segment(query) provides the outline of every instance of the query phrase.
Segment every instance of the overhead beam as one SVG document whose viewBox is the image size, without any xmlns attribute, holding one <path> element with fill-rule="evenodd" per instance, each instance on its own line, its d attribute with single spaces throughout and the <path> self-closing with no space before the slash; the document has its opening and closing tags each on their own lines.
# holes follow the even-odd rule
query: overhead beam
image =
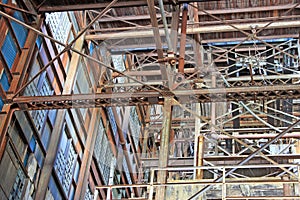
<svg viewBox="0 0 300 200">
<path fill-rule="evenodd" d="M 229 157 L 230 156 L 212 156 L 206 155 L 205 157 L 204 155 L 204 160 L 212 164 L 217 165 L 236 165 L 238 162 L 247 157 L 247 155 L 233 155 Z M 194 165 L 193 157 L 177 157 L 173 158 L 169 158 L 168 165 L 174 167 L 190 167 Z M 298 159 L 300 158 L 300 154 L 282 154 L 278 155 L 265 155 L 268 157 L 281 163 L 281 164 L 286 162 L 291 159 Z M 156 167 L 158 167 L 159 162 L 158 158 L 142 158 L 141 160 L 145 168 Z M 268 162 L 263 160 L 264 159 L 259 156 L 254 156 L 253 160 L 248 163 L 249 164 L 260 164 L 264 163 L 269 164 Z"/>
<path fill-rule="evenodd" d="M 156 91 L 137 91 L 135 92 L 98 93 L 92 94 L 71 94 L 47 96 L 36 96 L 32 97 L 28 96 L 16 97 L 5 102 L 18 107 L 17 104 L 21 105 L 19 109 L 24 109 L 22 105 L 26 105 L 28 110 L 59 109 L 81 108 L 94 107 L 109 106 L 136 105 L 163 104 L 164 99 L 164 95 Z M 256 86 L 244 87 L 222 88 L 216 88 L 192 90 L 179 90 L 173 91 L 175 97 L 184 103 L 191 102 L 222 102 L 229 101 L 252 100 L 282 99 L 289 98 L 300 98 L 300 85 L 283 85 L 281 86 Z"/>
<path fill-rule="evenodd" d="M 70 5 L 64 4 L 52 6 L 46 5 L 42 5 L 38 10 L 38 12 L 54 12 L 82 10 L 88 10 L 101 9 L 105 8 L 108 4 L 107 2 L 105 3 L 85 3 Z M 231 10 L 233 9 L 215 10 L 211 11 L 213 15 L 214 14 L 225 14 L 234 13 L 255 12 L 260 12 L 276 10 L 286 10 L 292 8 L 294 4 L 286 4 L 288 5 L 283 5 L 264 7 L 259 7 L 243 8 L 237 9 Z M 146 0 L 138 0 L 134 1 L 121 1 L 114 5 L 113 8 L 126 7 L 131 7 L 146 6 Z M 196 2 L 192 0 L 178 0 L 176 1 L 180 4 L 185 3 L 189 3 Z M 167 0 L 163 0 L 165 4 L 170 4 L 171 1 Z M 205 2 L 209 0 L 199 0 L 201 1 L 197 1 L 198 2 Z M 199 15 L 204 15 L 204 13 L 200 12 L 199 11 Z"/>
<path fill-rule="evenodd" d="M 110 2 L 107 2 L 103 3 L 82 3 L 70 5 L 71 4 L 63 4 L 63 3 L 56 5 L 50 6 L 46 4 L 43 5 L 38 8 L 38 12 L 42 13 L 45 12 L 59 12 L 66 11 L 85 10 L 89 10 L 102 9 L 106 8 L 109 3 Z M 147 6 L 147 1 L 145 0 L 132 0 L 130 1 L 120 1 L 113 6 L 112 8 L 128 7 L 132 7 Z M 188 3 L 195 2 L 192 0 L 176 0 L 177 4 Z M 173 1 L 167 0 L 163 0 L 164 4 L 169 4 Z M 198 2 L 206 2 L 211 0 L 198 0 Z M 155 5 L 158 5 L 157 1 L 155 1 Z M 216 0 L 214 1 L 218 1 L 220 0 Z"/>
<path fill-rule="evenodd" d="M 201 42 L 202 44 L 213 43 L 228 43 L 228 45 L 232 45 L 239 42 L 240 42 L 246 39 L 243 37 L 226 37 L 228 38 L 224 38 L 218 39 L 219 38 L 206 39 L 202 39 Z M 140 50 L 141 45 L 133 44 L 120 44 L 117 46 L 107 46 L 113 53 L 124 52 L 124 51 L 128 52 L 136 50 Z M 298 38 L 300 34 L 296 33 L 298 34 L 286 34 L 278 35 L 260 36 L 259 38 L 262 40 L 266 41 L 270 40 L 279 39 L 278 42 L 282 41 L 283 42 L 291 38 Z M 144 43 L 143 46 L 147 47 L 148 51 L 155 49 L 155 45 L 154 44 L 149 42 L 150 43 Z M 142 52 L 136 51 L 135 54 L 143 53 L 145 52 Z M 257 50 L 261 50 L 259 46 Z M 248 52 L 250 50 L 248 49 L 247 49 Z M 251 44 L 250 42 L 249 40 L 249 44 Z M 251 50 L 253 49 L 251 48 L 249 49 Z M 272 41 L 275 42 L 277 41 Z M 223 52 L 225 51 L 220 51 Z"/>
<path fill-rule="evenodd" d="M 227 9 L 205 10 L 206 11 L 213 15 L 223 15 L 237 13 L 243 13 L 260 12 L 275 11 L 283 10 L 287 10 L 295 6 L 295 4 L 288 4 L 286 5 L 272 6 L 264 7 L 266 6 L 256 7 L 243 8 Z M 106 17 L 99 19 L 99 23 L 116 21 L 125 20 L 129 21 L 144 20 L 149 20 L 151 16 L 147 15 L 139 15 L 137 16 L 126 16 L 112 18 Z M 203 16 L 208 14 L 202 11 L 198 11 L 198 15 Z M 170 18 L 173 16 L 172 15 L 167 13 L 166 16 L 166 17 Z M 156 14 L 157 18 L 160 18 L 161 16 L 160 14 Z M 295 7 L 298 8 L 300 8 L 300 6 Z"/>
<path fill-rule="evenodd" d="M 251 30 L 251 27 L 256 26 L 257 29 L 268 29 L 287 28 L 300 27 L 300 21 L 298 20 L 289 20 L 291 21 L 286 21 L 274 22 L 268 26 L 268 22 L 252 23 L 235 24 L 235 28 L 229 25 L 216 25 L 197 27 L 198 28 L 188 27 L 186 33 L 188 34 L 206 33 L 227 32 L 235 32 L 238 30 L 237 29 L 246 31 L 247 30 Z M 145 30 L 141 31 L 131 31 L 116 33 L 105 33 L 97 35 L 86 35 L 85 39 L 90 40 L 104 40 L 115 39 L 134 38 L 153 37 L 153 31 L 151 30 Z M 165 34 L 163 29 L 159 29 L 160 36 L 164 36 Z"/>
</svg>

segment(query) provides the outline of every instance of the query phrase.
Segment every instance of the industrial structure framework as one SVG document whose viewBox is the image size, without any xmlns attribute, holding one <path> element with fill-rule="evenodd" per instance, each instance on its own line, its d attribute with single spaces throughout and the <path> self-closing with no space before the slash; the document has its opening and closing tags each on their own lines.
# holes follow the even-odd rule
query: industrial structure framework
<svg viewBox="0 0 300 200">
<path fill-rule="evenodd" d="M 300 0 L 201 0 L 197 1 L 179 0 L 87 0 L 83 1 L 73 0 L 56 1 L 52 0 L 1 0 L 0 8 L 0 199 L 158 199 L 300 199 L 300 122 L 300 69 L 299 62 Z"/>
</svg>

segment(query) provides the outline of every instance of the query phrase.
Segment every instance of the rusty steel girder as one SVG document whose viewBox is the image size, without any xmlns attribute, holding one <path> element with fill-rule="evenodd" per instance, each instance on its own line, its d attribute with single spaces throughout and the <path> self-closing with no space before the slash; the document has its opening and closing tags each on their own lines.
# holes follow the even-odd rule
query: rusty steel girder
<svg viewBox="0 0 300 200">
<path fill-rule="evenodd" d="M 6 100 L 5 103 L 8 103 L 21 110 L 39 110 L 60 109 L 83 108 L 88 108 L 106 106 L 129 106 L 140 105 L 163 104 L 165 96 L 172 96 L 180 102 L 182 103 L 203 102 L 218 102 L 235 101 L 258 100 L 283 99 L 288 98 L 293 98 L 295 99 L 300 98 L 300 85 L 283 85 L 281 86 L 258 86 L 244 87 L 222 88 L 197 89 L 169 91 L 164 92 L 152 91 L 123 92 L 109 93 L 78 94 L 43 96 L 21 96 Z"/>
</svg>

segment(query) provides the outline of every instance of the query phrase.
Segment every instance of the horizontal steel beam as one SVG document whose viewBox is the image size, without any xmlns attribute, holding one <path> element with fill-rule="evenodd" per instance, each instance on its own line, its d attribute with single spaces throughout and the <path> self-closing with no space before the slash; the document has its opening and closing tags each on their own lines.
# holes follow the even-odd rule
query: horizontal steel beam
<svg viewBox="0 0 300 200">
<path fill-rule="evenodd" d="M 235 165 L 240 161 L 246 157 L 247 157 L 247 155 L 223 156 L 210 156 L 206 155 L 203 159 L 215 165 Z M 176 158 L 170 158 L 168 164 L 168 166 L 177 167 L 189 167 L 194 165 L 194 158 L 192 157 L 178 157 Z M 273 160 L 279 161 L 278 162 L 278 163 L 283 164 L 288 163 L 289 158 L 290 159 L 300 159 L 300 155 L 298 154 L 282 154 L 278 155 L 265 155 Z M 148 168 L 149 167 L 157 167 L 158 165 L 158 158 L 141 158 L 144 167 Z M 264 160 L 261 156 L 256 156 L 248 163 L 251 164 L 263 164 L 263 163 L 267 164 L 268 162 Z"/>
<path fill-rule="evenodd" d="M 254 75 L 252 78 L 249 76 L 229 77 L 225 79 L 229 82 L 251 81 L 254 80 L 254 81 L 269 80 L 277 80 L 296 79 L 300 79 L 300 74 L 281 74 L 279 75 L 265 75 L 263 76 L 259 75 Z M 157 76 L 161 75 L 161 74 L 160 70 L 153 70 L 145 71 L 147 70 L 143 71 L 132 71 L 124 72 L 124 74 L 131 76 Z M 124 85 L 133 86 L 142 86 L 142 84 L 140 83 L 130 83 L 126 84 L 116 83 L 118 84 L 112 84 L 107 86 L 110 87 L 112 86 L 117 87 L 123 87 Z M 193 68 L 189 69 L 186 68 L 185 71 L 186 75 L 188 73 L 194 73 L 197 71 Z M 124 76 L 123 75 L 113 71 L 112 76 L 113 78 L 120 77 Z M 162 81 L 153 81 L 153 84 L 150 85 L 154 85 L 161 82 Z M 205 82 L 212 82 L 209 80 L 205 80 Z"/>
<path fill-rule="evenodd" d="M 187 29 L 187 34 L 209 33 L 224 32 L 234 32 L 239 31 L 236 29 L 243 30 L 251 30 L 254 25 L 257 29 L 265 28 L 264 29 L 288 28 L 296 27 L 300 27 L 300 21 L 298 20 L 289 20 L 291 21 L 286 21 L 274 22 L 267 26 L 270 23 L 266 22 L 252 23 L 234 24 L 235 28 L 229 25 L 214 25 L 198 27 L 197 28 L 189 27 Z M 134 38 L 153 37 L 153 31 L 151 30 L 144 30 L 142 31 L 131 31 L 115 33 L 107 33 L 91 35 L 86 35 L 85 39 L 90 40 L 102 40 L 117 39 L 130 38 Z M 159 29 L 161 37 L 165 34 L 163 29 Z"/>
<path fill-rule="evenodd" d="M 199 11 L 198 10 L 198 15 L 207 15 L 207 13 L 209 13 L 213 15 L 226 15 L 236 13 L 242 13 L 261 12 L 265 12 L 272 11 L 277 10 L 275 11 L 282 10 L 287 10 L 292 8 L 297 5 L 293 4 L 288 4 L 284 5 L 272 6 L 264 7 L 266 6 L 256 7 L 242 8 L 226 9 L 206 10 L 205 11 L 207 12 Z M 129 21 L 146 20 L 150 20 L 150 16 L 148 15 L 128 15 L 130 16 L 114 17 L 115 18 L 109 17 L 104 17 L 98 20 L 98 22 L 103 23 L 118 21 L 123 20 Z M 169 12 L 168 14 L 167 12 L 166 17 L 171 18 L 172 16 Z M 160 18 L 161 16 L 162 15 L 158 13 L 155 17 Z M 300 6 L 295 7 L 300 9 Z M 266 18 L 260 18 L 263 19 L 268 19 Z"/>
<path fill-rule="evenodd" d="M 260 86 L 243 87 L 221 88 L 199 89 L 187 90 L 189 89 L 176 90 L 172 92 L 168 91 L 156 92 L 158 91 L 144 91 L 126 92 L 106 93 L 84 94 L 61 95 L 43 96 L 21 96 L 5 100 L 5 103 L 16 105 L 20 105 L 20 110 L 33 110 L 56 109 L 87 108 L 106 106 L 128 106 L 156 104 L 163 104 L 164 98 L 166 96 L 174 96 L 178 101 L 183 103 L 200 102 L 223 102 L 230 101 L 253 100 L 261 100 L 293 98 L 300 98 L 300 85 L 284 85 L 280 86 Z"/>
<path fill-rule="evenodd" d="M 48 5 L 46 1 L 43 5 L 38 8 L 38 12 L 42 13 L 43 12 L 57 12 L 68 11 L 83 10 L 87 10 L 104 9 L 109 3 L 110 2 L 94 3 L 87 3 L 87 1 L 86 1 L 82 3 L 72 4 L 67 4 L 63 2 L 65 1 L 57 2 L 56 1 L 56 5 Z M 133 0 L 129 1 L 120 1 L 111 8 L 128 7 L 132 7 L 147 6 L 147 1 L 145 0 Z M 176 0 L 179 4 L 184 3 L 196 2 L 194 1 L 196 0 Z M 163 0 L 164 4 L 169 4 L 173 1 L 167 0 Z M 198 2 L 205 2 L 210 0 L 198 0 Z M 155 1 L 157 5 L 158 5 L 157 1 Z M 214 0 L 217 1 L 219 0 Z"/>
</svg>

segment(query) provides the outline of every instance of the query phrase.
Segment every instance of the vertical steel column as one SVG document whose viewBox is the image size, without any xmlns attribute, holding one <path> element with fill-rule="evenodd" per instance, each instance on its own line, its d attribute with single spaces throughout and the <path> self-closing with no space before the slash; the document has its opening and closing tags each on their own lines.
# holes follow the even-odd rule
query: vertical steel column
<svg viewBox="0 0 300 200">
<path fill-rule="evenodd" d="M 98 200 L 99 192 L 99 190 L 97 189 L 95 189 L 94 196 L 93 200 Z"/>
<path fill-rule="evenodd" d="M 176 53 L 177 51 L 178 36 L 179 20 L 180 11 L 179 6 L 174 6 L 175 11 L 172 12 L 171 30 L 170 34 L 170 38 L 172 45 L 173 52 Z"/>
<path fill-rule="evenodd" d="M 181 30 L 180 47 L 179 57 L 178 72 L 182 74 L 184 74 L 184 66 L 185 52 L 186 42 L 186 38 L 187 22 L 188 8 L 187 4 L 184 4 L 183 9 L 182 15 Z"/>
<path fill-rule="evenodd" d="M 300 71 L 300 65 L 299 61 L 300 57 L 300 33 L 299 31 L 299 36 L 297 42 L 298 58 L 298 71 Z"/>
<path fill-rule="evenodd" d="M 149 196 L 148 200 L 152 200 L 153 199 L 154 187 L 153 182 L 154 184 L 154 175 L 155 171 L 152 169 L 151 169 L 150 173 L 150 177 L 149 192 Z"/>
<path fill-rule="evenodd" d="M 133 167 L 129 154 L 130 153 L 128 149 L 127 148 L 126 143 L 127 145 L 126 139 L 123 132 L 119 118 L 117 117 L 118 115 L 115 108 L 112 108 L 115 117 L 115 121 L 117 125 L 117 130 L 121 146 L 122 146 L 123 154 L 126 161 L 127 165 L 130 175 L 130 177 L 134 185 L 137 181 L 137 176 L 132 172 L 134 172 Z M 138 192 L 137 188 L 133 188 L 134 193 L 137 197 L 138 196 Z"/>
<path fill-rule="evenodd" d="M 201 119 L 197 117 L 196 116 L 195 123 L 195 153 L 194 158 L 195 166 L 203 166 L 204 148 L 204 136 L 200 134 L 201 126 Z M 194 59 L 196 64 L 195 68 L 199 70 L 203 69 L 203 61 L 202 56 L 200 51 L 204 49 L 200 47 L 200 34 L 194 34 L 193 46 L 194 52 Z M 199 22 L 198 7 L 198 2 L 194 2 L 192 10 L 194 23 L 198 23 Z M 201 169 L 197 169 L 196 171 L 195 178 L 198 179 L 202 179 L 203 177 L 203 170 Z M 201 107 L 200 103 L 196 103 L 196 113 L 201 116 Z M 196 27 L 199 27 L 199 24 L 195 24 Z"/>
<path fill-rule="evenodd" d="M 195 149 L 194 162 L 195 166 L 203 166 L 204 147 L 204 136 L 200 134 L 201 126 L 201 119 L 197 117 L 195 119 Z M 198 179 L 202 179 L 203 177 L 203 170 L 201 169 L 197 169 L 196 171 L 195 178 Z M 196 113 L 201 116 L 201 114 L 200 103 L 197 103 L 196 106 Z"/>
<path fill-rule="evenodd" d="M 85 188 L 87 188 L 88 181 L 90 169 L 90 165 L 91 165 L 94 148 L 97 135 L 96 122 L 99 118 L 100 116 L 100 112 L 99 108 L 94 108 L 92 112 L 92 116 L 89 128 L 85 145 L 83 157 L 82 158 L 80 170 L 78 178 L 78 184 L 76 188 L 74 199 L 75 200 L 85 199 L 84 198 L 85 192 L 86 192 Z"/>
<path fill-rule="evenodd" d="M 153 29 L 153 33 L 156 46 L 157 50 L 158 57 L 159 59 L 163 59 L 164 58 L 163 51 L 162 43 L 158 26 L 157 16 L 156 15 L 155 4 L 154 0 L 147 0 L 147 4 L 149 9 L 150 19 L 151 17 L 151 22 Z M 159 63 L 160 67 L 162 79 L 165 83 L 165 85 L 166 85 L 170 84 L 168 82 L 169 79 L 166 67 L 163 63 Z"/>
<path fill-rule="evenodd" d="M 214 127 L 216 124 L 216 104 L 217 103 L 213 102 L 211 104 L 211 122 L 212 126 L 211 127 L 211 131 L 212 133 L 215 132 L 215 128 Z M 216 88 L 216 75 L 213 71 L 212 74 L 211 78 L 212 82 L 212 86 L 210 87 L 215 88 Z"/>
<path fill-rule="evenodd" d="M 201 49 L 200 40 L 200 34 L 198 33 L 196 34 L 194 34 L 193 46 L 194 50 L 194 56 L 196 67 L 196 69 L 200 70 L 203 69 L 203 62 L 202 55 L 200 51 L 204 49 L 202 47 Z M 198 23 L 196 24 L 194 25 L 197 27 L 199 27 L 198 22 L 199 22 L 199 17 L 198 13 L 199 11 L 198 6 L 198 2 L 194 2 L 193 4 L 194 6 L 192 12 L 193 10 L 193 17 L 194 23 Z"/>
<path fill-rule="evenodd" d="M 171 126 L 172 116 L 172 103 L 173 97 L 165 97 L 164 104 L 164 110 L 163 127 L 161 135 L 160 149 L 159 154 L 159 167 L 164 168 L 168 166 L 169 154 L 169 143 Z M 155 199 L 158 200 L 164 200 L 165 198 L 166 190 L 166 186 L 161 186 L 157 188 L 156 196 Z M 168 171 L 158 171 L 157 183 L 162 184 L 166 183 L 167 175 Z"/>
<path fill-rule="evenodd" d="M 283 196 L 288 197 L 288 196 L 292 196 L 291 191 L 292 193 L 291 188 L 290 186 L 292 185 L 289 183 L 283 183 Z M 285 175 L 282 177 L 282 181 L 289 181 L 289 177 L 286 175 Z M 282 199 L 285 200 L 287 199 Z"/>
<path fill-rule="evenodd" d="M 222 200 L 226 200 L 226 171 L 225 167 L 223 167 L 222 172 L 223 179 L 222 182 Z"/>
<path fill-rule="evenodd" d="M 300 195 L 300 166 L 299 163 L 297 167 L 298 175 L 298 184 L 295 185 L 295 195 L 298 196 Z"/>
<path fill-rule="evenodd" d="M 147 154 L 148 141 L 149 135 L 150 118 L 151 106 L 151 105 L 148 105 L 147 110 L 146 116 L 145 118 L 146 124 L 144 128 L 143 142 L 142 153 L 142 157 L 144 158 L 148 157 Z"/>
<path fill-rule="evenodd" d="M 115 158 L 111 161 L 110 166 L 110 174 L 108 184 L 110 186 L 114 185 L 114 176 L 115 168 L 117 161 Z M 110 187 L 109 189 L 108 187 L 106 198 L 108 200 L 112 200 L 113 189 Z M 81 198 L 79 199 L 84 199 L 84 196 Z"/>
<path fill-rule="evenodd" d="M 168 46 L 168 50 L 172 52 L 173 52 L 172 44 L 171 41 L 169 32 L 168 27 L 168 26 L 165 13 L 163 2 L 163 0 L 158 0 L 159 5 L 161 13 L 161 17 L 163 22 L 165 33 L 167 44 Z"/>
<path fill-rule="evenodd" d="M 50 148 L 51 147 L 50 151 L 47 152 L 44 162 L 44 164 L 41 170 L 40 179 L 36 194 L 35 199 L 36 200 L 44 199 L 46 194 L 49 181 L 52 173 L 53 168 L 59 146 L 59 141 L 61 137 L 62 129 L 64 123 L 64 119 L 66 114 L 66 110 L 59 110 L 57 113 L 56 121 L 55 122 L 49 143 Z M 67 77 L 64 86 L 63 94 L 71 94 L 75 80 L 76 72 L 77 72 L 78 64 L 80 60 L 80 55 L 76 53 L 72 53 L 72 58 L 70 63 L 70 67 L 68 71 Z M 74 48 L 79 51 L 81 51 L 83 47 L 85 33 L 76 41 Z"/>
<path fill-rule="evenodd" d="M 300 161 L 299 159 L 295 159 L 294 162 L 298 164 L 297 171 L 298 171 L 297 175 L 298 173 L 298 183 L 296 184 L 294 184 L 294 192 L 296 196 L 300 196 L 300 164 L 299 166 Z M 298 138 L 295 146 L 296 150 L 295 150 L 296 152 L 294 153 L 299 154 L 300 154 L 300 139 Z"/>
</svg>

